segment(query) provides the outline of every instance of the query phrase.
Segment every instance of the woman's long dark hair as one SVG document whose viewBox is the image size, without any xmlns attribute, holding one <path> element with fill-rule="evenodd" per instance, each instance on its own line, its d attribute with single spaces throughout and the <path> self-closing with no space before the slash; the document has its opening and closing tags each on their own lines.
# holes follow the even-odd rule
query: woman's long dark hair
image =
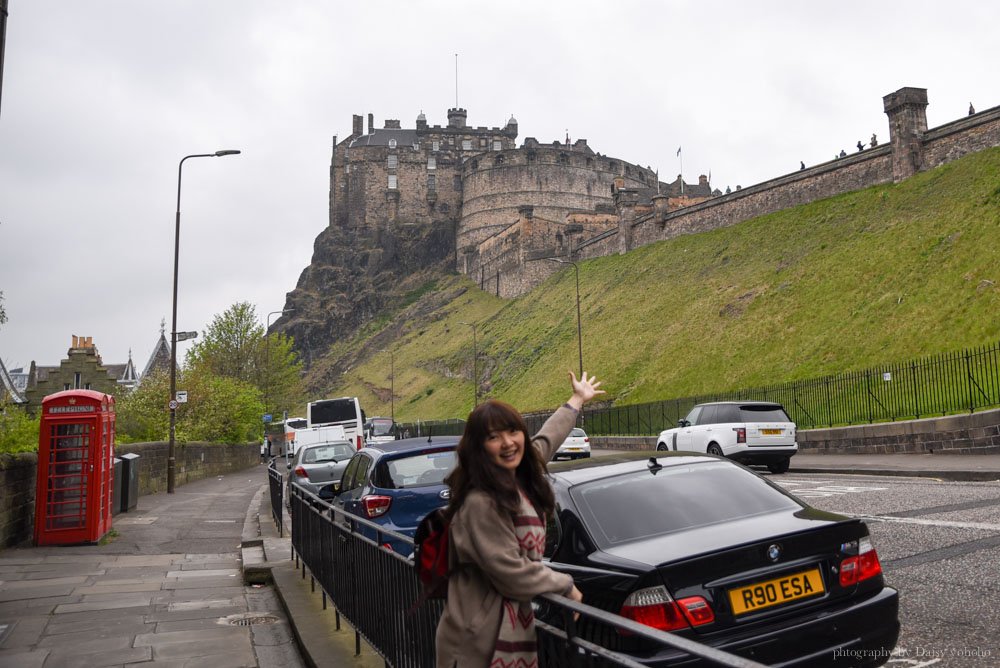
<svg viewBox="0 0 1000 668">
<path fill-rule="evenodd" d="M 540 517 L 550 516 L 555 506 L 554 492 L 547 478 L 546 466 L 538 451 L 532 444 L 525 420 L 514 407 L 504 402 L 491 399 L 476 407 L 468 417 L 463 435 L 457 447 L 458 463 L 446 479 L 451 494 L 447 512 L 451 517 L 461 506 L 470 491 L 477 489 L 484 492 L 494 500 L 498 509 L 509 513 L 512 517 L 520 513 L 521 502 L 518 487 L 525 493 Z M 484 445 L 489 432 L 505 430 L 519 430 L 524 436 L 524 453 L 513 478 L 487 457 Z"/>
</svg>

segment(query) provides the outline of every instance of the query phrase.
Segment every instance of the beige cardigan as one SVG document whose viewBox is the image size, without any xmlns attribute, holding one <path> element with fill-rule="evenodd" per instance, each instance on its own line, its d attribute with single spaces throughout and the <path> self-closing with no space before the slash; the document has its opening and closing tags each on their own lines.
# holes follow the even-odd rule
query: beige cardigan
<svg viewBox="0 0 1000 668">
<path fill-rule="evenodd" d="M 450 531 L 450 556 L 453 572 L 449 578 L 448 599 L 436 633 L 436 668 L 485 668 L 489 666 L 499 629 L 503 598 L 527 601 L 542 593 L 568 593 L 573 583 L 571 576 L 554 571 L 544 564 L 521 556 L 512 520 L 506 512 L 498 511 L 493 501 L 483 492 L 471 491 L 452 519 Z M 564 405 L 552 415 L 532 439 L 531 445 L 537 448 L 547 463 L 575 425 L 577 412 Z"/>
</svg>

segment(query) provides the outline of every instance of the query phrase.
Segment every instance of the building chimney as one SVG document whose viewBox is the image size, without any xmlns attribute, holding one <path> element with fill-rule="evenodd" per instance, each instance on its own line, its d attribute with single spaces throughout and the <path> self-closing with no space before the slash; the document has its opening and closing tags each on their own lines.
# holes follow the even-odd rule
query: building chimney
<svg viewBox="0 0 1000 668">
<path fill-rule="evenodd" d="M 363 116 L 359 115 L 353 115 L 353 120 L 352 135 L 356 137 L 360 137 L 364 134 L 363 129 L 363 125 L 364 121 Z"/>
<path fill-rule="evenodd" d="M 373 113 L 369 113 L 368 116 L 368 134 L 372 134 L 374 129 L 374 117 Z"/>
<path fill-rule="evenodd" d="M 707 186 L 708 184 L 708 179 L 706 175 L 700 175 L 699 178 L 699 185 L 703 186 Z"/>
<path fill-rule="evenodd" d="M 386 119 L 384 123 L 384 129 L 401 129 L 400 120 L 396 119 Z"/>
</svg>

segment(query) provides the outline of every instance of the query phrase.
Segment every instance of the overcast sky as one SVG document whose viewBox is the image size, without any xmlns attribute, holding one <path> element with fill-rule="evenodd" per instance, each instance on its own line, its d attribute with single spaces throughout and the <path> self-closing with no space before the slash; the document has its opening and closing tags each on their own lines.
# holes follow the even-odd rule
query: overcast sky
<svg viewBox="0 0 1000 668">
<path fill-rule="evenodd" d="M 75 335 L 92 336 L 106 363 L 126 362 L 130 350 L 141 372 L 165 319 L 169 333 L 178 162 L 184 155 L 240 148 L 240 156 L 187 160 L 183 169 L 178 330 L 204 330 L 214 316 L 240 300 L 255 304 L 262 323 L 269 311 L 279 310 L 310 260 L 314 238 L 326 224 L 332 137 L 350 134 L 352 114 L 374 114 L 377 128 L 389 117 L 412 129 L 421 110 L 430 124 L 446 125 L 446 110 L 456 104 L 456 52 L 458 56 L 458 101 L 473 126 L 502 126 L 514 115 L 521 135 L 544 141 L 585 138 L 595 151 L 659 170 L 662 181 L 671 181 L 682 168 L 688 182 L 711 172 L 713 187 L 748 186 L 830 158 L 877 133 L 881 142 L 889 139 L 881 97 L 904 86 L 928 88 L 930 128 L 964 116 L 971 101 L 979 111 L 1000 104 L 1000 3 L 981 0 L 789 2 L 626 0 L 458 1 L 209 0 L 9 0 L 0 123 L 0 283 L 9 322 L 0 328 L 0 356 L 8 367 L 59 363 Z"/>
</svg>

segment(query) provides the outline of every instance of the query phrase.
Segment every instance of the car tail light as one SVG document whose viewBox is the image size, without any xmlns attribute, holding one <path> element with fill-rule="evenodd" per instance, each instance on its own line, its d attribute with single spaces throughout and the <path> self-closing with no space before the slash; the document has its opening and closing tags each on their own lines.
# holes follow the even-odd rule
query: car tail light
<svg viewBox="0 0 1000 668">
<path fill-rule="evenodd" d="M 298 477 L 308 479 L 308 474 L 306 470 L 301 466 L 297 466 L 294 470 L 294 474 Z"/>
<path fill-rule="evenodd" d="M 589 443 L 590 440 L 589 437 L 584 437 L 583 440 L 585 443 Z"/>
<path fill-rule="evenodd" d="M 857 555 L 848 557 L 841 562 L 840 569 L 840 586 L 848 587 L 881 574 L 882 569 L 875 549 L 872 545 L 869 536 L 860 540 L 857 545 Z"/>
<path fill-rule="evenodd" d="M 736 432 L 737 438 L 737 443 L 746 443 L 746 427 L 735 427 L 732 429 Z"/>
<path fill-rule="evenodd" d="M 624 617 L 659 630 L 670 631 L 707 624 L 714 621 L 714 613 L 706 600 L 699 596 L 690 597 L 674 601 L 664 586 L 656 586 L 635 591 L 628 596 L 619 613 Z M 620 635 L 631 635 L 628 631 L 620 629 Z"/>
<path fill-rule="evenodd" d="M 378 495 L 363 496 L 361 500 L 366 514 L 370 519 L 384 515 L 388 510 L 392 501 L 391 497 Z"/>
</svg>

